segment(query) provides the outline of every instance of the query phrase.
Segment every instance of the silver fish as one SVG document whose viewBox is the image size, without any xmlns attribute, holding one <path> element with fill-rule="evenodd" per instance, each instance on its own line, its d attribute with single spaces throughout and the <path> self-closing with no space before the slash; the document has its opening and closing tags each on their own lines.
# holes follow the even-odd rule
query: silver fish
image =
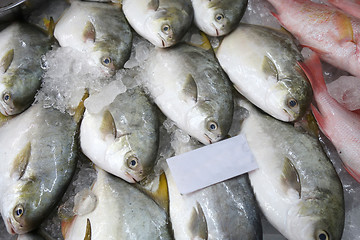
<svg viewBox="0 0 360 240">
<path fill-rule="evenodd" d="M 312 98 L 312 90 L 309 82 L 305 74 L 298 64 L 303 58 L 292 38 L 286 34 L 266 27 L 246 24 L 240 24 L 237 29 L 230 34 L 225 36 L 218 49 L 216 55 L 221 65 L 239 92 L 254 104 L 269 114 L 278 119 L 284 121 L 294 121 L 302 117 L 309 106 Z"/>
<path fill-rule="evenodd" d="M 93 65 L 99 68 L 107 74 L 114 75 L 115 71 L 121 68 L 130 57 L 132 40 L 132 33 L 130 27 L 125 18 L 121 9 L 115 5 L 105 3 L 93 2 L 88 2 L 74 1 L 55 26 L 54 36 L 62 47 L 71 47 L 79 51 L 85 52 L 89 54 L 89 64 Z"/>
<path fill-rule="evenodd" d="M 175 122 L 177 126 L 198 140 L 205 144 L 213 143 L 222 139 L 227 135 L 232 121 L 233 111 L 232 91 L 229 80 L 215 58 L 213 52 L 196 47 L 181 43 L 170 49 L 165 49 L 157 48 L 151 53 L 145 66 L 144 75 L 144 85 L 149 90 L 154 101 L 166 116 Z"/>
<path fill-rule="evenodd" d="M 247 6 L 248 1 L 246 0 L 191 0 L 194 11 L 194 21 L 197 27 L 208 35 L 213 36 L 221 36 L 226 35 L 236 28 L 244 14 Z"/>
<path fill-rule="evenodd" d="M 180 194 L 176 186 L 168 167 L 165 171 L 168 183 L 170 208 L 169 212 L 175 239 L 240 239 L 249 240 L 262 239 L 262 230 L 259 210 L 247 174 L 242 175 L 213 185 L 195 192 L 184 195 Z M 187 143 L 182 143 L 183 146 L 177 148 L 176 155 L 201 147 L 202 145 L 191 140 Z"/>
<path fill-rule="evenodd" d="M 80 132 L 80 139 L 82 151 L 94 163 L 105 170 L 129 182 L 133 183 L 141 180 L 150 173 L 155 163 L 159 140 L 159 126 L 156 106 L 151 103 L 143 91 L 138 87 L 133 89 L 129 89 L 124 93 L 119 94 L 109 106 L 99 113 L 93 114 L 86 110 L 82 122 Z"/>
<path fill-rule="evenodd" d="M 137 33 L 149 41 L 156 46 L 161 48 L 173 46 L 180 41 L 190 27 L 193 19 L 193 11 L 190 0 L 123 0 L 123 11 L 129 23 Z"/>
<path fill-rule="evenodd" d="M 11 234 L 21 234 L 26 233 L 38 227 L 53 209 L 58 200 L 60 199 L 72 177 L 76 167 L 76 143 L 77 123 L 67 114 L 62 113 L 57 110 L 50 108 L 46 109 L 39 103 L 29 108 L 27 111 L 8 121 L 0 129 L 0 143 L 2 147 L 0 151 L 0 211 L 6 225 L 7 231 Z"/>
<path fill-rule="evenodd" d="M 78 239 L 162 239 L 172 239 L 169 232 L 167 224 L 167 216 L 164 210 L 157 205 L 152 199 L 132 185 L 98 168 L 97 178 L 91 190 L 86 190 L 87 194 L 82 194 L 83 200 L 74 205 L 74 209 L 83 208 L 87 210 L 77 215 L 70 221 L 62 224 L 65 240 Z"/>
<path fill-rule="evenodd" d="M 20 113 L 30 106 L 34 99 L 36 93 L 40 87 L 43 71 L 41 65 L 41 58 L 50 48 L 50 42 L 48 37 L 40 30 L 30 25 L 22 23 L 14 23 L 9 26 L 0 32 L 0 112 L 6 116 Z"/>
<path fill-rule="evenodd" d="M 320 240 L 324 239 L 341 240 L 344 224 L 344 196 L 341 182 L 334 168 L 322 149 L 317 139 L 303 132 L 299 132 L 291 125 L 277 120 L 269 116 L 259 112 L 256 108 L 246 101 L 241 101 L 239 105 L 249 110 L 249 117 L 245 119 L 240 132 L 245 135 L 259 168 L 249 173 L 249 177 L 257 200 L 262 211 L 271 224 L 288 239 L 293 240 L 307 239 Z"/>
</svg>

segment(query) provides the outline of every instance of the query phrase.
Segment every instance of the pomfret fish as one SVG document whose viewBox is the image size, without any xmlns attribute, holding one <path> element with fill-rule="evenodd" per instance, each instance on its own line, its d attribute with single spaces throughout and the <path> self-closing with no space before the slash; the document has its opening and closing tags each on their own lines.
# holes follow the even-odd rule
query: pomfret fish
<svg viewBox="0 0 360 240">
<path fill-rule="evenodd" d="M 291 0 L 287 1 L 267 0 L 273 5 L 277 12 L 275 15 L 281 24 L 299 40 L 300 44 L 308 47 L 315 51 L 320 55 L 321 59 L 329 63 L 334 66 L 346 71 L 356 76 L 360 77 L 360 60 L 359 56 L 360 40 L 360 19 L 354 17 L 343 12 L 335 7 L 322 4 L 315 3 L 309 0 Z"/>
<path fill-rule="evenodd" d="M 124 93 L 119 94 L 111 104 L 98 114 L 93 114 L 86 110 L 82 122 L 80 129 L 80 140 L 83 153 L 94 163 L 105 170 L 129 182 L 133 183 L 141 180 L 150 173 L 155 163 L 159 140 L 159 125 L 156 106 L 151 103 L 143 91 L 138 88 L 129 89 Z"/>
<path fill-rule="evenodd" d="M 185 44 L 178 44 L 174 48 L 168 49 L 163 49 L 157 48 L 150 55 L 145 67 L 145 71 L 144 84 L 149 91 L 155 102 L 166 116 L 176 123 L 177 126 L 204 144 L 208 144 L 216 142 L 224 138 L 227 134 L 232 122 L 233 110 L 232 91 L 229 79 L 221 68 L 212 52 L 196 47 Z"/>
<path fill-rule="evenodd" d="M 330 240 L 341 240 L 344 224 L 344 196 L 341 182 L 333 166 L 323 151 L 319 142 L 316 138 L 297 130 L 290 124 L 282 122 L 262 113 L 248 102 L 242 100 L 239 105 L 249 110 L 249 117 L 245 119 L 240 132 L 245 135 L 259 168 L 249 173 L 249 177 L 257 200 L 262 211 L 270 223 L 289 240 Z"/>
<path fill-rule="evenodd" d="M 360 115 L 350 111 L 341 105 L 329 95 L 324 79 L 320 59 L 315 53 L 301 66 L 303 66 L 310 79 L 314 91 L 314 95 L 319 111 L 312 104 L 312 111 L 321 130 L 331 141 L 334 145 L 347 171 L 360 183 Z"/>
<path fill-rule="evenodd" d="M 101 69 L 106 73 L 112 75 L 120 68 L 122 68 L 125 63 L 130 57 L 132 40 L 132 32 L 125 18 L 121 9 L 115 5 L 105 3 L 93 2 L 88 2 L 74 1 L 55 26 L 54 36 L 62 47 L 71 47 L 77 50 L 89 53 L 89 63 Z"/>
<path fill-rule="evenodd" d="M 239 239 L 249 240 L 262 239 L 262 230 L 259 210 L 247 174 L 236 177 L 213 185 L 189 194 L 181 195 L 176 186 L 169 169 L 165 168 L 168 185 L 170 208 L 169 212 L 175 239 L 210 239 Z M 203 146 L 202 145 L 190 140 L 176 152 L 177 155 Z"/>
<path fill-rule="evenodd" d="M 37 228 L 53 209 L 58 200 L 60 200 L 76 168 L 76 140 L 77 124 L 68 114 L 62 113 L 57 110 L 50 108 L 43 108 L 41 104 L 37 103 L 21 114 L 10 120 L 0 128 L 0 143 L 2 147 L 0 150 L 0 206 L 1 213 L 9 233 L 23 234 Z"/>
<path fill-rule="evenodd" d="M 43 71 L 41 67 L 41 58 L 50 48 L 50 40 L 45 34 L 38 29 L 30 25 L 22 23 L 13 23 L 0 32 L 0 94 L 0 112 L 5 116 L 17 114 L 23 111 L 30 106 L 34 99 L 36 92 L 40 88 Z"/>
<path fill-rule="evenodd" d="M 156 46 L 162 48 L 171 46 L 180 41 L 191 25 L 193 18 L 193 11 L 190 0 L 123 0 L 123 11 L 129 23 L 137 33 L 149 41 Z"/>
<path fill-rule="evenodd" d="M 288 35 L 266 27 L 246 24 L 240 24 L 237 29 L 230 34 L 225 36 L 218 49 L 216 55 L 221 65 L 239 92 L 254 104 L 269 114 L 278 119 L 284 121 L 294 121 L 302 117 L 309 106 L 312 98 L 312 93 L 311 86 L 306 76 L 298 64 L 303 58 L 297 47 L 293 41 Z"/>
<path fill-rule="evenodd" d="M 246 0 L 211 0 L 213 1 L 205 0 L 191 0 L 194 11 L 194 20 L 197 27 L 208 35 L 213 36 L 221 36 L 225 35 L 229 33 L 236 28 L 244 14 L 245 13 L 248 1 Z"/>
<path fill-rule="evenodd" d="M 90 239 L 94 240 L 103 239 L 165 239 L 171 239 L 167 224 L 167 216 L 164 210 L 157 205 L 152 199 L 132 185 L 98 168 L 97 178 L 92 188 L 87 195 L 82 193 L 83 200 L 74 205 L 74 209 L 83 208 L 85 211 L 77 215 L 69 222 L 62 222 L 62 230 L 64 234 L 64 239 L 69 240 Z"/>
</svg>

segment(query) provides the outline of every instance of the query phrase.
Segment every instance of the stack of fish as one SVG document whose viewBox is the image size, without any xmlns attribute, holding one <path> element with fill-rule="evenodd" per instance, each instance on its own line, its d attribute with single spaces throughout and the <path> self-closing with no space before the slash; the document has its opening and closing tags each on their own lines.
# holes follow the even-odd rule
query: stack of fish
<svg viewBox="0 0 360 240">
<path fill-rule="evenodd" d="M 69 4 L 61 0 L 50 3 L 61 7 L 56 11 L 45 2 L 41 9 L 24 12 L 17 22 L 5 23 L 0 35 L 0 110 L 1 114 L 0 141 L 0 210 L 8 233 L 31 237 L 33 233 L 57 206 L 74 175 L 79 151 L 94 164 L 96 177 L 91 186 L 73 195 L 70 201 L 72 206 L 67 216 L 62 215 L 62 235 L 67 239 L 263 239 L 261 213 L 287 239 L 338 240 L 342 238 L 345 221 L 345 205 L 343 187 L 335 169 L 317 138 L 318 130 L 310 120 L 312 111 L 321 131 L 330 139 L 348 172 L 360 183 L 360 117 L 355 109 L 348 110 L 329 95 L 326 86 L 320 59 L 359 78 L 360 58 L 359 54 L 360 20 L 355 10 L 360 5 L 352 1 L 330 1 L 324 4 L 301 0 L 282 1 L 174 0 L 74 1 Z M 224 139 L 241 133 L 246 137 L 259 168 L 251 172 L 185 195 L 180 194 L 163 157 L 177 155 Z M 46 103 L 55 100 L 40 86 L 46 84 L 45 70 L 59 68 L 59 74 L 76 74 L 75 69 L 68 70 L 49 64 L 49 53 L 59 49 L 69 49 L 79 56 L 84 56 L 89 69 L 96 69 L 103 85 L 110 83 L 107 88 L 86 87 L 84 97 L 75 109 L 71 103 L 60 109 Z M 274 16 L 285 29 L 277 29 L 241 22 L 242 18 L 253 5 L 260 2 L 275 11 Z M 300 47 L 308 47 L 314 52 L 305 60 Z M 179 130 L 185 138 L 185 142 L 179 138 Z M 140 51 L 146 52 L 145 56 L 139 57 Z M 93 81 L 90 77 L 78 81 Z M 63 87 L 55 84 L 52 90 Z M 170 121 L 174 127 L 165 127 Z M 171 135 L 172 141 L 163 140 Z M 70 102 L 65 95 L 60 97 Z"/>
</svg>

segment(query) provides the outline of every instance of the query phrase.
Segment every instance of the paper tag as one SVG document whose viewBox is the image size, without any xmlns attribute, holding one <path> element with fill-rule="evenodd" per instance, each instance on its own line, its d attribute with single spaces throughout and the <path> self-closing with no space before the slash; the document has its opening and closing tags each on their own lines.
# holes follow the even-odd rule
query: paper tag
<svg viewBox="0 0 360 240">
<path fill-rule="evenodd" d="M 258 167 L 248 145 L 247 141 L 244 135 L 240 135 L 224 140 L 217 143 L 208 145 L 186 153 L 167 159 L 168 165 L 174 180 L 181 194 L 186 194 L 206 187 L 256 169 Z"/>
</svg>

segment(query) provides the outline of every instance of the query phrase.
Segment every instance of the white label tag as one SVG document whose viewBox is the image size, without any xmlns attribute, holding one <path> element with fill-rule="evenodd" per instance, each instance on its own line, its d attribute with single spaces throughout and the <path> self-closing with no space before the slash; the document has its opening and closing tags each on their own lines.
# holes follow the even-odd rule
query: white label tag
<svg viewBox="0 0 360 240">
<path fill-rule="evenodd" d="M 258 167 L 248 145 L 246 138 L 242 134 L 228 139 L 224 140 L 217 143 L 208 145 L 180 155 L 172 157 L 166 160 L 174 180 L 181 194 L 186 194 L 206 187 L 256 169 Z"/>
</svg>

